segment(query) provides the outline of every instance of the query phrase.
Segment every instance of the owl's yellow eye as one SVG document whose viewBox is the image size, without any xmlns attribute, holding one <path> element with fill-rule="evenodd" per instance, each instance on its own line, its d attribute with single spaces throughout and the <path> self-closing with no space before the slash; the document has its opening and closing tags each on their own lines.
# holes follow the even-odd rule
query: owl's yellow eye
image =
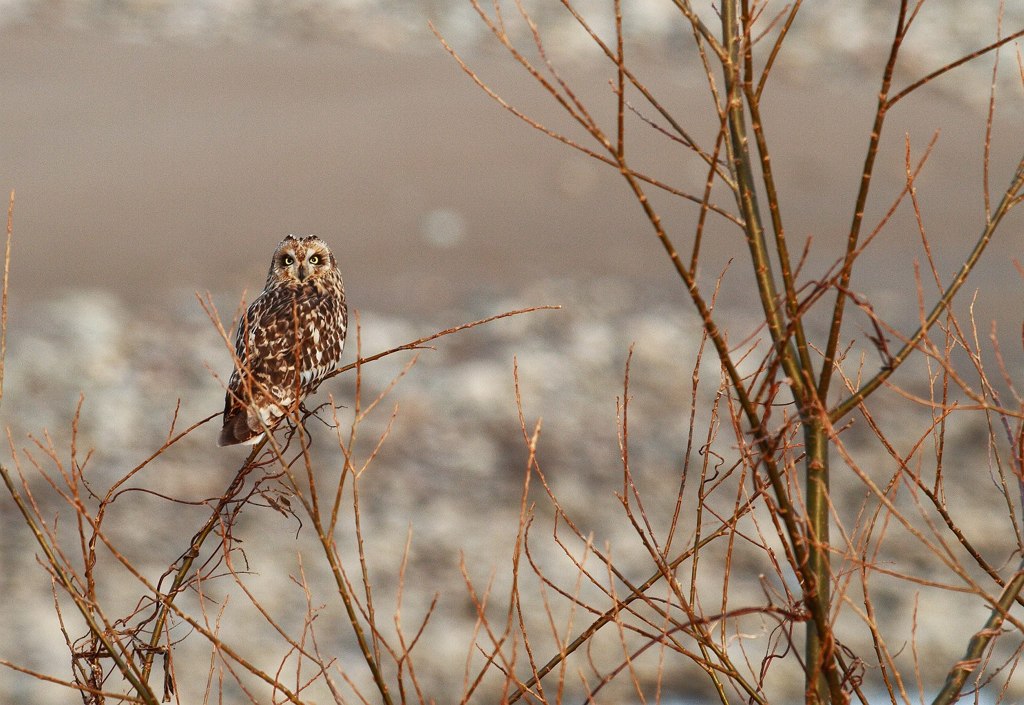
<svg viewBox="0 0 1024 705">
<path fill-rule="evenodd" d="M 291 266 L 295 262 L 294 257 L 289 255 L 285 255 L 282 259 L 283 264 L 286 266 Z"/>
<path fill-rule="evenodd" d="M 320 256 L 318 255 L 311 255 L 308 260 L 310 264 L 315 265 L 316 265 L 320 264 L 321 260 Z"/>
</svg>

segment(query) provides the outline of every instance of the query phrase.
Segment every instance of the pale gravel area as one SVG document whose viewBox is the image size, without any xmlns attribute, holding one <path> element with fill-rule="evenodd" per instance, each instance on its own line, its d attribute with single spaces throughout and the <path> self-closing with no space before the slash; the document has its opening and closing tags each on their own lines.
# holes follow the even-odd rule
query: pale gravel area
<svg viewBox="0 0 1024 705">
<path fill-rule="evenodd" d="M 365 458 L 390 423 L 390 436 L 360 482 L 362 529 L 377 608 L 386 632 L 391 630 L 398 571 L 411 534 L 401 614 L 406 630 L 412 629 L 436 595 L 439 604 L 418 652 L 417 671 L 430 695 L 440 702 L 458 697 L 474 616 L 459 567 L 463 560 L 479 591 L 493 579 L 491 617 L 500 622 L 506 604 L 526 453 L 515 405 L 513 365 L 517 364 L 526 423 L 543 419 L 539 461 L 564 507 L 597 547 L 612 552 L 624 574 L 637 581 L 650 573 L 650 563 L 614 496 L 622 490 L 616 417 L 627 350 L 634 345 L 630 384 L 630 457 L 651 523 L 659 533 L 667 528 L 680 478 L 691 378 L 699 342 L 697 321 L 674 307 L 609 305 L 604 295 L 612 287 L 635 304 L 645 298 L 623 281 L 548 281 L 518 295 L 477 300 L 463 311 L 416 319 L 361 311 L 363 353 L 385 349 L 450 325 L 547 299 L 564 307 L 508 319 L 440 341 L 420 359 L 360 429 L 356 458 Z M 32 447 L 27 434 L 49 433 L 63 462 L 69 462 L 69 421 L 81 392 L 84 397 L 77 441 L 80 455 L 94 449 L 86 468 L 96 488 L 106 487 L 162 441 L 179 397 L 181 426 L 217 411 L 229 359 L 215 330 L 194 303 L 161 320 L 140 316 L 109 295 L 83 292 L 30 309 L 34 331 L 11 338 L 4 398 L 5 419 L 17 447 Z M 322 648 L 336 654 L 358 683 L 368 686 L 354 645 L 339 611 L 311 529 L 264 506 L 249 506 L 234 529 L 245 583 L 285 625 L 300 626 L 306 601 L 295 582 L 301 566 L 323 612 L 318 621 Z M 20 609 L 0 612 L 3 657 L 59 674 L 68 671 L 45 574 L 36 563 L 32 540 L 8 501 L 3 503 L 0 591 Z M 877 576 L 873 585 L 880 621 L 895 639 L 906 639 L 917 600 L 917 645 L 928 682 L 936 682 L 984 618 L 982 607 L 967 599 L 948 612 L 948 596 Z M 951 423 L 946 470 L 953 509 L 970 537 L 997 563 L 1011 552 L 985 462 L 982 419 Z M 173 503 L 154 494 L 128 493 L 116 502 L 106 521 L 111 537 L 153 579 L 183 550 L 207 510 Z M 193 501 L 217 495 L 226 484 L 243 453 L 215 447 L 213 422 L 201 428 L 138 476 L 131 484 L 160 495 Z M 227 577 L 207 582 L 203 591 L 218 604 L 230 595 L 221 635 L 270 669 L 285 649 Z M 571 589 L 576 573 L 550 536 L 551 509 L 535 480 L 531 501 L 536 502 L 531 555 L 558 584 Z M 730 590 L 732 607 L 764 604 L 764 589 L 779 589 L 762 554 L 741 547 L 735 556 Z M 878 562 L 922 579 L 949 579 L 936 561 L 894 526 Z M 127 611 L 140 596 L 139 586 L 109 563 L 99 591 L 108 611 Z M 845 436 L 854 454 L 877 481 L 885 481 L 894 464 L 856 427 Z M 876 410 L 899 448 L 908 449 L 929 424 L 927 414 L 891 416 L 883 403 Z M 5 701 L 66 702 L 67 693 L 17 677 L 4 677 Z M 178 673 L 206 674 L 208 651 L 199 638 L 178 627 L 184 640 L 175 650 Z M 845 521 L 852 521 L 866 492 L 849 471 L 839 471 L 832 489 Z M 362 379 L 365 400 L 384 390 L 410 357 L 367 365 Z M 522 581 L 531 624 L 540 651 L 549 651 L 539 588 L 529 572 Z M 705 354 L 696 425 L 698 439 L 705 433 L 718 365 Z M 705 554 L 698 584 L 709 606 L 721 589 L 720 549 Z M 316 430 L 315 463 L 325 479 L 335 473 L 341 459 L 328 431 Z M 704 679 L 684 668 L 665 681 L 672 698 L 701 697 Z M 343 424 L 351 421 L 353 376 L 330 382 Z M 769 681 L 774 692 L 796 697 L 794 672 L 776 666 Z M 771 626 L 749 617 L 741 622 L 754 648 L 763 648 Z M 339 534 L 344 557 L 356 571 L 352 523 L 346 518 Z M 597 643 L 594 659 L 615 659 L 614 634 Z M 47 515 L 61 516 L 65 532 L 71 527 L 67 510 L 44 498 Z M 183 697 L 194 698 L 204 678 L 183 680 Z M 607 690 L 611 702 L 629 702 L 628 687 Z M 715 452 L 733 458 L 732 443 L 720 439 Z M 870 653 L 863 629 L 850 645 Z M 681 521 L 685 536 L 692 528 L 692 503 Z M 569 618 L 564 604 L 553 600 L 559 621 Z M 654 663 L 641 661 L 638 669 L 650 679 Z M 907 511 L 912 499 L 903 491 L 896 501 Z M 714 501 L 722 511 L 732 502 L 729 495 Z M 601 603 L 592 588 L 583 594 Z M 37 477 L 32 487 L 45 497 Z"/>
</svg>

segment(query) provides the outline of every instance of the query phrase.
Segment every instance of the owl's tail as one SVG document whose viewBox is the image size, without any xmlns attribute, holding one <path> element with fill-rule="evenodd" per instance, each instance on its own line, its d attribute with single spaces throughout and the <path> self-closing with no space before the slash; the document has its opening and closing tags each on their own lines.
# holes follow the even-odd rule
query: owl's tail
<svg viewBox="0 0 1024 705">
<path fill-rule="evenodd" d="M 263 435 L 262 429 L 255 430 L 250 427 L 248 421 L 248 415 L 245 409 L 238 409 L 225 414 L 224 424 L 217 444 L 222 447 L 231 445 L 242 444 L 250 445 L 259 442 Z"/>
</svg>

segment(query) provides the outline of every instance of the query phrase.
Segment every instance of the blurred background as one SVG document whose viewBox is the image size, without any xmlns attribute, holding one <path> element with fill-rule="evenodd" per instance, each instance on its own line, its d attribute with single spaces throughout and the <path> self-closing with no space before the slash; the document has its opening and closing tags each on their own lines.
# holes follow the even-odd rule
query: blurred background
<svg viewBox="0 0 1024 705">
<path fill-rule="evenodd" d="M 513 355 L 518 358 L 528 418 L 545 417 L 545 458 L 553 475 L 602 540 L 615 539 L 614 504 L 594 503 L 594 492 L 619 482 L 614 405 L 629 344 L 637 342 L 637 441 L 635 461 L 653 493 L 675 493 L 698 325 L 668 261 L 617 173 L 545 138 L 504 111 L 469 79 L 429 30 L 430 21 L 495 91 L 552 128 L 585 139 L 487 34 L 467 0 L 354 0 L 0 1 L 0 192 L 16 191 L 7 368 L 1 417 L 16 449 L 49 432 L 60 458 L 68 460 L 71 419 L 84 394 L 78 449 L 95 448 L 90 467 L 99 485 L 109 484 L 162 443 L 180 398 L 180 426 L 218 411 L 231 358 L 195 296 L 209 293 L 226 324 L 262 287 L 271 252 L 285 233 L 317 233 L 333 247 L 344 275 L 351 308 L 361 315 L 364 353 L 376 352 L 446 327 L 520 306 L 560 304 L 564 310 L 509 320 L 440 343 L 393 393 L 402 410 L 388 445 L 365 482 L 366 512 L 383 584 L 393 575 L 410 525 L 424 584 L 443 593 L 438 622 L 473 622 L 457 570 L 459 550 L 471 556 L 480 576 L 505 565 L 516 527 L 523 452 L 512 388 Z M 805 281 L 824 274 L 846 234 L 893 21 L 890 3 L 822 0 L 804 7 L 766 94 L 766 124 L 794 250 L 811 238 Z M 993 82 L 999 99 L 991 137 L 991 189 L 998 193 L 1020 156 L 1021 87 L 1016 58 L 1006 50 L 996 72 L 991 57 L 949 74 L 902 102 L 891 116 L 867 219 L 877 223 L 904 184 L 906 141 L 916 162 L 936 133 L 937 143 L 917 186 L 938 271 L 947 281 L 983 226 L 985 116 Z M 0 593 L 26 610 L 0 609 L 0 657 L 67 676 L 67 659 L 32 542 L 9 500 L 0 497 Z M 670 1 L 646 0 L 628 6 L 625 21 L 637 72 L 699 140 L 714 134 L 717 124 L 690 38 Z M 900 86 L 997 38 L 997 3 L 927 2 L 907 43 L 896 81 Z M 853 285 L 888 320 L 908 330 L 918 317 L 913 268 L 924 256 L 913 214 L 904 206 L 869 249 Z M 1010 364 L 1020 363 L 1020 217 L 1017 213 L 983 261 L 974 313 L 985 335 L 994 323 Z M 553 59 L 611 130 L 613 71 L 557 2 L 528 2 Z M 191 499 L 219 494 L 242 456 L 216 447 L 213 423 L 201 428 L 139 483 Z M 731 265 L 719 302 L 740 340 L 757 325 L 740 232 L 713 218 L 705 238 L 704 286 Z M 149 498 L 124 513 L 122 538 L 156 575 L 174 559 L 192 528 L 133 517 L 176 517 L 177 507 Z M 633 163 L 660 178 L 699 194 L 703 165 L 689 153 L 636 123 Z M 439 629 L 425 670 L 441 700 L 456 696 L 469 633 Z M 276 538 L 256 570 L 283 597 L 296 557 L 295 525 L 267 511 Z M 0 701 L 68 702 L 70 693 L 11 672 L 0 674 Z M 686 251 L 697 215 L 692 206 L 653 194 L 672 234 Z M 613 26 L 612 3 L 585 1 L 578 6 L 602 33 Z M 378 393 L 404 360 L 367 369 L 367 393 Z M 981 611 L 948 616 L 959 635 L 979 626 Z M 1024 23 L 1024 7 L 1005 7 L 1002 26 L 1013 32 Z M 683 679 L 674 685 L 679 698 L 696 696 Z M 347 379 L 333 393 L 348 399 L 353 384 Z M 873 332 L 853 322 L 850 338 Z M 186 526 L 203 521 L 200 507 Z"/>
</svg>

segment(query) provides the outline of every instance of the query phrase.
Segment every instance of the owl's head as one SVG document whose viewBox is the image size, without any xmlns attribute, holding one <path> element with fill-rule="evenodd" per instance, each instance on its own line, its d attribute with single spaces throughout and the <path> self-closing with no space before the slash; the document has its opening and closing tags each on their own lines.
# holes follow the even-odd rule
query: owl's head
<svg viewBox="0 0 1024 705">
<path fill-rule="evenodd" d="M 337 263 L 327 244 L 317 236 L 311 235 L 299 238 L 289 234 L 278 246 L 275 251 L 268 275 L 267 285 L 286 283 L 301 283 L 322 278 L 336 271 Z"/>
</svg>

